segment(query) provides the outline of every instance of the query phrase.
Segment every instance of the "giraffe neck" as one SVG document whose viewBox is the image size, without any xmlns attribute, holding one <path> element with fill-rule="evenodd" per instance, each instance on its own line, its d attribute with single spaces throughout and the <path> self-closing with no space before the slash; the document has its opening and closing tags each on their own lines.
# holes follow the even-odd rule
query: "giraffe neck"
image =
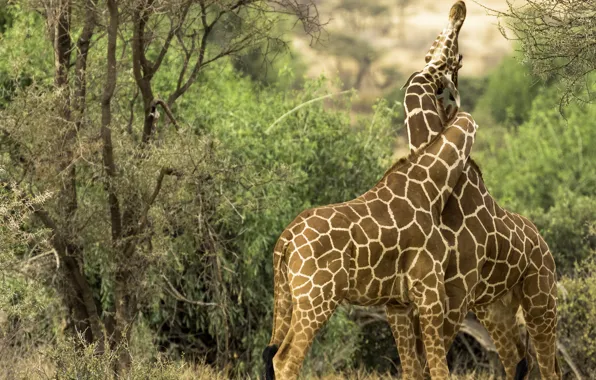
<svg viewBox="0 0 596 380">
<path fill-rule="evenodd" d="M 399 161 L 387 172 L 381 184 L 388 187 L 395 193 L 403 192 L 404 185 L 408 188 L 422 186 L 418 190 L 412 189 L 413 193 L 418 193 L 422 195 L 420 189 L 429 200 L 428 206 L 436 216 L 440 214 L 462 173 L 474 141 L 477 125 L 468 113 L 460 113 L 454 122 L 428 144 L 423 146 L 407 158 Z"/>
<path fill-rule="evenodd" d="M 418 149 L 423 145 L 428 143 L 442 131 L 444 124 L 439 112 L 439 107 L 436 94 L 439 88 L 438 83 L 438 72 L 432 65 L 413 77 L 407 88 L 404 101 L 406 118 L 405 122 L 409 143 L 410 149 Z"/>
</svg>

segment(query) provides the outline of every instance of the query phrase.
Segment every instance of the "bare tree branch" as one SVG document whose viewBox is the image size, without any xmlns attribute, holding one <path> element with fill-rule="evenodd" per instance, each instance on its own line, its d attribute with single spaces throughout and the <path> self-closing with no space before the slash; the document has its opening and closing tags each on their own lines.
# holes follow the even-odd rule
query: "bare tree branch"
<svg viewBox="0 0 596 380">
<path fill-rule="evenodd" d="M 114 187 L 114 183 L 116 175 L 116 167 L 114 159 L 110 125 L 112 117 L 111 110 L 111 102 L 116 84 L 117 78 L 117 63 L 116 59 L 117 31 L 119 23 L 119 18 L 118 7 L 115 0 L 108 0 L 108 8 L 110 16 L 108 27 L 107 66 L 107 71 L 106 80 L 102 97 L 102 107 L 101 134 L 103 142 L 103 147 L 102 151 L 104 167 L 107 175 L 105 186 L 108 193 L 108 200 L 110 212 L 112 240 L 115 245 L 122 236 L 122 225 L 119 201 Z"/>
</svg>

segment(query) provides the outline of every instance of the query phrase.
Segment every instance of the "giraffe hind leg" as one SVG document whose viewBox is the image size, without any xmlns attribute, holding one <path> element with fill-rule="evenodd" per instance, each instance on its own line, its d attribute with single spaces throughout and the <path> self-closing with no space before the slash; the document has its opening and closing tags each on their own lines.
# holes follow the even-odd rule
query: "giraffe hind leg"
<svg viewBox="0 0 596 380">
<path fill-rule="evenodd" d="M 275 374 L 279 379 L 288 380 L 296 379 L 299 374 L 303 361 L 317 333 L 331 316 L 347 292 L 348 286 L 348 270 L 346 265 L 348 262 L 346 253 L 335 250 L 319 253 L 310 251 L 310 246 L 305 246 L 303 253 L 292 255 L 289 260 L 289 267 L 294 269 L 296 261 L 301 264 L 297 271 L 289 275 L 289 288 L 291 289 L 292 305 L 290 325 L 277 352 L 273 358 L 273 365 Z M 308 255 L 319 258 L 319 260 L 311 260 L 308 265 L 302 263 L 300 258 Z"/>
<path fill-rule="evenodd" d="M 508 380 L 525 378 L 528 371 L 528 363 L 525 354 L 525 346 L 522 339 L 516 317 L 516 314 L 519 307 L 519 300 L 511 293 L 488 305 L 475 308 L 474 311 L 478 319 L 486 329 L 496 347 L 500 359 L 502 363 Z"/>
<path fill-rule="evenodd" d="M 265 366 L 265 380 L 274 380 L 275 376 L 273 363 L 273 359 L 289 330 L 292 316 L 292 297 L 287 275 L 288 269 L 287 264 L 283 258 L 283 253 L 280 253 L 276 260 L 274 267 L 274 301 L 273 324 L 272 338 L 269 344 L 264 350 L 262 356 Z"/>
<path fill-rule="evenodd" d="M 334 312 L 342 297 L 333 297 L 320 302 L 314 302 L 310 299 L 304 298 L 295 301 L 292 313 L 290 328 L 281 345 L 273 358 L 273 364 L 275 373 L 279 375 L 278 379 L 291 380 L 297 378 L 307 353 L 317 333 L 324 325 Z"/>
</svg>

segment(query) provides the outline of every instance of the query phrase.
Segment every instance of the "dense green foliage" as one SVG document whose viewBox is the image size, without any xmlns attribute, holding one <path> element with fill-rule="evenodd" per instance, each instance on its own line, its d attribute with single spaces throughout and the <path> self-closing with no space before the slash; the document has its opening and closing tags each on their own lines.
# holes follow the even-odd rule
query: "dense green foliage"
<svg viewBox="0 0 596 380">
<path fill-rule="evenodd" d="M 596 368 L 596 265 L 593 258 L 577 265 L 573 278 L 566 278 L 561 281 L 563 289 L 560 298 L 558 333 L 560 339 L 584 376 L 590 377 Z"/>
</svg>

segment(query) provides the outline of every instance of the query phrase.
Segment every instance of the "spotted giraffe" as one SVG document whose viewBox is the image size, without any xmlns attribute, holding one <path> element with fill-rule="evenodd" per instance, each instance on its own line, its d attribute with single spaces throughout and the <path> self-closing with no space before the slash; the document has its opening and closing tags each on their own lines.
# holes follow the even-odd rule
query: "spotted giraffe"
<svg viewBox="0 0 596 380">
<path fill-rule="evenodd" d="M 266 365 L 266 379 L 297 379 L 304 358 L 316 334 L 343 300 L 356 305 L 387 305 L 388 310 L 417 309 L 430 372 L 433 379 L 445 379 L 449 376 L 442 332 L 444 299 L 443 274 L 446 246 L 438 230 L 439 215 L 460 175 L 473 143 L 477 126 L 469 114 L 459 113 L 451 124 L 436 138 L 389 169 L 377 185 L 361 196 L 348 202 L 320 207 L 304 211 L 283 231 L 274 250 L 274 309 L 272 339 L 263 354 Z"/>
<path fill-rule="evenodd" d="M 505 368 L 508 379 L 523 378 L 527 369 L 524 344 L 521 340 L 515 315 L 521 303 L 530 337 L 536 352 L 542 379 L 557 379 L 561 377 L 556 357 L 556 296 L 555 263 L 547 245 L 535 226 L 525 218 L 501 208 L 490 195 L 485 187 L 479 167 L 470 158 L 441 215 L 440 230 L 450 249 L 445 270 L 445 284 L 447 296 L 444 330 L 447 351 L 469 309 L 473 310 L 491 335 Z M 446 116 L 434 111 L 433 104 L 442 100 L 435 95 L 440 91 L 429 74 L 437 75 L 438 68 L 459 56 L 457 38 L 462 24 L 455 15 L 459 6 L 465 17 L 465 3 L 457 2 L 452 9 L 449 24 L 434 42 L 426 57 L 427 66 L 423 72 L 416 73 L 410 78 L 405 96 L 406 122 L 411 149 L 422 146 L 442 132 Z M 401 356 L 416 357 L 416 343 L 396 336 L 413 323 L 409 319 L 396 320 L 389 316 Z M 422 377 L 421 363 L 415 362 L 404 369 L 406 378 Z M 452 74 L 457 75 L 457 68 Z"/>
</svg>

